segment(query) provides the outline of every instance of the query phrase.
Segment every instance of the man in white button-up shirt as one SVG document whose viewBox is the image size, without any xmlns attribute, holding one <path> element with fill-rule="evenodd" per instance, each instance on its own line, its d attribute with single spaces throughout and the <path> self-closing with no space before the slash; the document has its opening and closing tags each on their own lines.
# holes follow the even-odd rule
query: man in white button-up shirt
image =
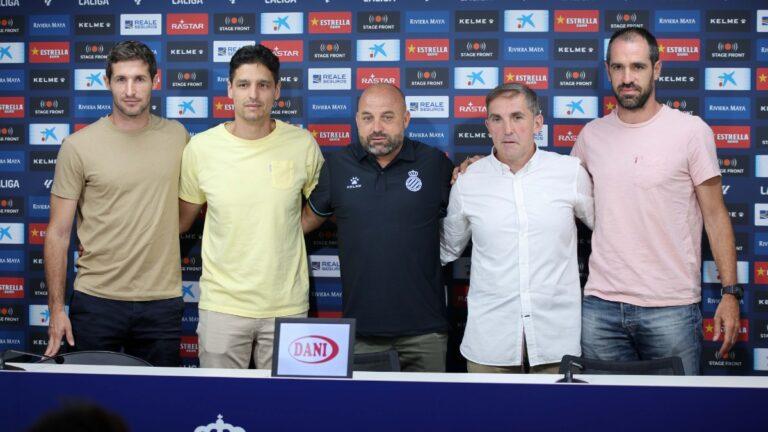
<svg viewBox="0 0 768 432">
<path fill-rule="evenodd" d="M 536 149 L 534 135 L 542 128 L 543 120 L 535 92 L 521 84 L 508 84 L 492 90 L 486 98 L 487 116 L 486 125 L 493 142 L 491 155 L 472 164 L 458 180 L 451 191 L 450 202 L 441 234 L 441 261 L 445 263 L 458 259 L 471 237 L 473 241 L 467 323 L 460 351 L 466 359 L 469 372 L 518 372 L 557 373 L 558 363 L 564 354 L 580 356 L 581 310 L 581 293 L 577 259 L 577 241 L 576 216 L 592 229 L 594 216 L 591 179 L 576 158 Z"/>
</svg>

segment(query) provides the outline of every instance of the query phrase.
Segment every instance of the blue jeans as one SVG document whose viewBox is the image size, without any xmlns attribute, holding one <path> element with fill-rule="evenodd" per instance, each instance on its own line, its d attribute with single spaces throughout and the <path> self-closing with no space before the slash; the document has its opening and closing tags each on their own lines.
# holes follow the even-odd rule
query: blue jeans
<svg viewBox="0 0 768 432">
<path fill-rule="evenodd" d="M 593 296 L 588 296 L 583 299 L 582 316 L 582 353 L 585 358 L 613 361 L 626 361 L 647 360 L 672 356 L 681 357 L 686 375 L 699 375 L 703 336 L 702 329 L 702 320 L 699 304 L 665 307 L 643 307 L 624 303 L 612 302 Z"/>
</svg>

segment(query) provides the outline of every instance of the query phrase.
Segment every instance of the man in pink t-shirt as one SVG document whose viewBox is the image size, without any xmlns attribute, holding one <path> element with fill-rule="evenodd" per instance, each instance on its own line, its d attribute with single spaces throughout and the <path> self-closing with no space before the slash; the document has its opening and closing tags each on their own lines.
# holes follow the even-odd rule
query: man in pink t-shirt
<svg viewBox="0 0 768 432">
<path fill-rule="evenodd" d="M 606 67 L 618 105 L 611 114 L 586 124 L 571 153 L 580 159 L 594 180 L 595 227 L 582 311 L 582 348 L 584 357 L 616 361 L 625 361 L 677 356 L 682 358 L 686 374 L 698 374 L 702 348 L 701 287 L 701 227 L 706 230 L 723 287 L 722 299 L 715 314 L 715 341 L 724 333 L 720 355 L 726 356 L 736 339 L 739 322 L 739 302 L 743 293 L 737 282 L 734 238 L 729 216 L 723 202 L 720 174 L 712 131 L 699 117 L 682 113 L 656 101 L 654 83 L 661 71 L 658 46 L 655 37 L 645 29 L 631 28 L 616 32 L 610 39 Z"/>
</svg>

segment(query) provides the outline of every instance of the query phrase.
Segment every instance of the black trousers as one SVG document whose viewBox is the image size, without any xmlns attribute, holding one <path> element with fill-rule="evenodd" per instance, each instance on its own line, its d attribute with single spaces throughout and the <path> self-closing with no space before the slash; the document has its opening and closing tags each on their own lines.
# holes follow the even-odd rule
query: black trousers
<svg viewBox="0 0 768 432">
<path fill-rule="evenodd" d="M 123 301 L 106 299 L 75 291 L 71 301 L 69 314 L 75 341 L 74 351 L 99 350 L 121 352 L 141 358 L 156 366 L 167 366 L 171 367 L 180 365 L 180 351 L 181 323 L 184 306 L 183 297 L 152 301 Z"/>
</svg>

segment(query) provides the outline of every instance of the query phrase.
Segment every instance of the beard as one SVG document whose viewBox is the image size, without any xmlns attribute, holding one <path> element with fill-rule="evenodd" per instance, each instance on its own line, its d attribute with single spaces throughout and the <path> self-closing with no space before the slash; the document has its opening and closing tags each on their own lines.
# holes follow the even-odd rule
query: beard
<svg viewBox="0 0 768 432">
<path fill-rule="evenodd" d="M 144 105 L 139 105 L 133 108 L 130 108 L 121 104 L 116 98 L 113 102 L 114 107 L 123 115 L 127 117 L 135 117 L 140 115 L 144 113 L 148 108 L 150 103 L 149 99 Z"/>
<path fill-rule="evenodd" d="M 363 147 L 367 152 L 375 156 L 385 156 L 390 154 L 401 147 L 403 142 L 403 134 L 398 135 L 396 136 L 384 134 L 378 134 L 374 133 L 364 137 L 360 136 L 360 140 Z M 375 138 L 379 138 L 384 136 L 386 140 L 384 144 L 372 144 L 371 140 Z"/>
<path fill-rule="evenodd" d="M 631 111 L 642 109 L 647 103 L 650 96 L 654 89 L 653 81 L 650 81 L 646 87 L 639 87 L 633 84 L 627 85 L 621 85 L 617 87 L 613 87 L 613 92 L 617 100 L 617 103 L 623 108 Z M 630 96 L 629 95 L 621 96 L 620 90 L 624 88 L 630 88 L 638 91 L 638 94 Z"/>
</svg>

